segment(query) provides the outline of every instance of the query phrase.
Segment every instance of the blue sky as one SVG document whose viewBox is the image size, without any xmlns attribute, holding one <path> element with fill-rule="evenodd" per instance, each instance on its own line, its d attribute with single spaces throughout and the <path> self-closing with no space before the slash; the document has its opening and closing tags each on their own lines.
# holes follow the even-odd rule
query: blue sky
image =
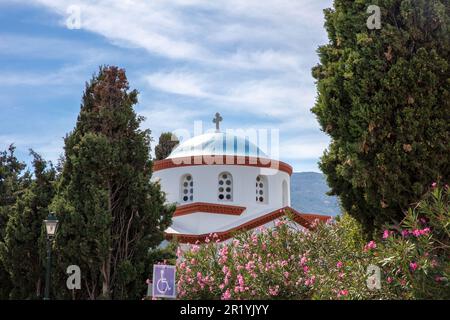
<svg viewBox="0 0 450 320">
<path fill-rule="evenodd" d="M 328 41 L 323 26 L 323 9 L 331 6 L 331 0 L 226 0 L 221 1 L 201 0 L 103 0 L 99 1 L 53 0 L 0 0 L 0 149 L 4 149 L 11 143 L 15 143 L 20 158 L 29 162 L 28 149 L 32 148 L 54 162 L 63 151 L 63 137 L 73 129 L 79 110 L 84 84 L 102 64 L 117 65 L 126 69 L 131 88 L 137 88 L 140 94 L 136 112 L 147 117 L 142 128 L 150 128 L 156 141 L 161 132 L 182 129 L 193 131 L 195 121 L 203 121 L 205 129 L 213 128 L 212 118 L 215 112 L 220 112 L 224 119 L 220 127 L 226 129 L 280 129 L 280 158 L 293 166 L 295 171 L 319 171 L 317 162 L 329 142 L 310 110 L 315 101 L 316 89 L 310 68 L 318 63 L 316 48 Z M 74 5 L 80 10 L 81 29 L 69 29 L 66 22 L 70 14 L 67 9 Z"/>
</svg>

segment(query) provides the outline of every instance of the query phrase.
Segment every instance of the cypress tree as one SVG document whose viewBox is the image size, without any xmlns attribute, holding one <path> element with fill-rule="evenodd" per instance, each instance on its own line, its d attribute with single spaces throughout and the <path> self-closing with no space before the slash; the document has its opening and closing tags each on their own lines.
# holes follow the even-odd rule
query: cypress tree
<svg viewBox="0 0 450 320">
<path fill-rule="evenodd" d="M 63 298 L 69 297 L 65 284 L 67 266 L 74 264 L 80 267 L 82 275 L 82 289 L 71 297 L 85 299 L 134 299 L 140 297 L 145 290 L 145 281 L 152 267 L 149 252 L 162 242 L 164 230 L 169 226 L 174 207 L 165 205 L 165 198 L 158 185 L 150 181 L 152 173 L 152 163 L 150 157 L 150 130 L 140 130 L 139 126 L 143 118 L 136 115 L 133 108 L 137 101 L 138 92 L 130 89 L 124 70 L 114 66 L 103 66 L 86 86 L 80 112 L 75 128 L 65 139 L 65 156 L 57 193 L 52 206 L 60 221 L 60 228 L 56 237 L 57 278 L 55 291 Z"/>
<path fill-rule="evenodd" d="M 155 148 L 155 156 L 156 160 L 162 160 L 168 157 L 172 151 L 179 143 L 177 137 L 170 132 L 165 132 L 160 135 L 159 139 L 158 144 Z"/>
<path fill-rule="evenodd" d="M 313 76 L 317 79 L 318 99 L 312 110 L 316 115 L 322 128 L 331 138 L 331 144 L 321 159 L 320 167 L 326 175 L 333 194 L 338 195 L 345 210 L 360 221 L 370 231 L 386 222 L 403 219 L 403 213 L 409 205 L 419 200 L 432 182 L 439 179 L 449 181 L 449 159 L 450 69 L 450 4 L 448 0 L 335 0 L 333 8 L 325 10 L 325 25 L 330 42 L 318 49 L 320 64 L 313 69 Z M 369 29 L 365 23 L 370 15 L 367 11 L 369 5 L 378 5 L 381 10 L 381 29 Z"/>
<path fill-rule="evenodd" d="M 54 195 L 54 185 L 56 176 L 56 172 L 51 163 L 49 164 L 38 154 L 31 150 L 30 153 L 33 157 L 34 176 L 30 184 L 16 200 L 6 228 L 4 244 L 0 252 L 6 270 L 11 277 L 12 287 L 10 298 L 17 299 L 34 299 L 42 296 L 44 289 L 44 264 L 46 256 L 45 247 L 46 236 L 42 221 L 48 216 L 49 212 L 48 207 L 51 202 Z"/>
<path fill-rule="evenodd" d="M 15 155 L 15 145 L 10 145 L 7 150 L 0 152 L 0 250 L 3 250 L 7 224 L 10 216 L 12 215 L 14 205 L 18 197 L 26 186 L 29 181 L 29 174 L 23 172 L 25 168 L 25 164 L 19 161 Z M 9 274 L 6 270 L 3 261 L 2 255 L 0 253 L 0 299 L 8 299 L 12 288 L 12 285 Z"/>
</svg>

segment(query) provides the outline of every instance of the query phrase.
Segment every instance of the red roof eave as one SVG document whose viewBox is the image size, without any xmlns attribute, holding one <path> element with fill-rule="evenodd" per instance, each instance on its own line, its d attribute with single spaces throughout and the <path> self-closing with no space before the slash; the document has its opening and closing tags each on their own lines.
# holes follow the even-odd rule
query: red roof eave
<svg viewBox="0 0 450 320">
<path fill-rule="evenodd" d="M 232 238 L 235 233 L 241 231 L 246 231 L 251 230 L 283 216 L 287 214 L 287 210 L 293 213 L 293 220 L 308 229 L 312 229 L 315 221 L 318 220 L 324 222 L 332 218 L 330 216 L 306 213 L 308 214 L 301 213 L 290 207 L 285 207 L 271 212 L 225 231 L 217 232 L 216 233 L 218 241 L 224 241 L 230 238 Z M 202 234 L 198 235 L 186 234 L 181 234 L 165 233 L 166 239 L 175 239 L 181 243 L 190 243 L 205 242 L 205 238 L 211 238 L 211 234 Z"/>
<path fill-rule="evenodd" d="M 287 173 L 291 175 L 294 169 L 288 164 L 282 161 L 245 156 L 232 156 L 202 155 L 200 156 L 192 156 L 159 160 L 154 161 L 153 166 L 153 171 L 158 171 L 173 168 L 180 167 L 204 165 L 236 165 L 276 169 Z"/>
</svg>

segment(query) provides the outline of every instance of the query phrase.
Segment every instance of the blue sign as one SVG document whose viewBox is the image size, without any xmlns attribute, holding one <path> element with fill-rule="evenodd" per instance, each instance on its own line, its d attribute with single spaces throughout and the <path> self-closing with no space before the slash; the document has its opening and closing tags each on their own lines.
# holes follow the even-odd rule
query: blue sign
<svg viewBox="0 0 450 320">
<path fill-rule="evenodd" d="M 152 282 L 153 288 L 153 297 L 157 297 L 176 298 L 176 284 L 175 280 L 176 268 L 175 266 L 167 265 L 154 265 L 153 268 L 153 284 Z"/>
</svg>

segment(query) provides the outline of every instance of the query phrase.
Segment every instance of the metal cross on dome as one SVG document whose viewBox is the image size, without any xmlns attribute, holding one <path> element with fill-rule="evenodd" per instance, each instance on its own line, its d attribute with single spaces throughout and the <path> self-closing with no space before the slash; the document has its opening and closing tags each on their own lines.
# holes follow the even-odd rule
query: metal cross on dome
<svg viewBox="0 0 450 320">
<path fill-rule="evenodd" d="M 216 125 L 216 132 L 219 132 L 219 125 L 220 123 L 223 119 L 220 114 L 220 113 L 217 112 L 215 115 L 215 118 L 213 119 L 213 123 L 217 124 Z"/>
</svg>

